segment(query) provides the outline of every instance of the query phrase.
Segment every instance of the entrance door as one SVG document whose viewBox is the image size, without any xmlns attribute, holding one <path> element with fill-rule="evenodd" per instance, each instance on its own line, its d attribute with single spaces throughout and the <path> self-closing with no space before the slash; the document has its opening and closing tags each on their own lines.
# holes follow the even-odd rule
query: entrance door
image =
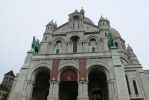
<svg viewBox="0 0 149 100">
<path fill-rule="evenodd" d="M 77 100 L 77 91 L 70 91 L 68 94 L 68 100 Z"/>
<path fill-rule="evenodd" d="M 95 69 L 94 69 L 91 71 L 90 71 L 88 79 L 89 79 L 88 89 L 89 99 L 90 100 L 108 100 L 108 96 L 107 81 L 106 76 L 104 72 L 99 70 L 98 69 L 95 65 Z M 98 67 L 100 67 L 99 65 Z"/>
<path fill-rule="evenodd" d="M 77 75 L 75 71 L 71 69 L 66 69 L 68 70 L 63 71 L 60 78 L 61 82 L 60 80 L 59 95 L 59 99 L 62 100 L 77 100 L 78 92 L 78 86 L 77 79 Z"/>
<path fill-rule="evenodd" d="M 49 92 L 49 88 L 50 84 L 49 83 L 50 77 L 50 73 L 48 69 L 44 68 L 42 68 L 42 70 L 41 68 L 36 76 L 35 83 L 35 84 L 33 88 L 32 99 L 33 100 L 47 100 L 47 97 Z"/>
</svg>

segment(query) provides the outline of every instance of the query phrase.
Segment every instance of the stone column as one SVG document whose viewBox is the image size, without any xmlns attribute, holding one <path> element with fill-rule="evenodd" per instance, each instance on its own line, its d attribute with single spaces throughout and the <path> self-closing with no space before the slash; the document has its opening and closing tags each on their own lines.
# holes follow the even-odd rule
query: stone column
<svg viewBox="0 0 149 100">
<path fill-rule="evenodd" d="M 78 100 L 88 100 L 89 99 L 88 96 L 88 82 L 84 81 L 79 81 L 78 86 Z"/>
<path fill-rule="evenodd" d="M 78 100 L 88 100 L 88 82 L 86 80 L 86 59 L 85 58 L 81 58 L 80 60 L 79 58 L 79 79 L 80 81 L 78 83 Z"/>
<path fill-rule="evenodd" d="M 59 85 L 57 81 L 58 68 L 59 66 L 60 60 L 58 59 L 53 59 L 52 61 L 52 65 L 51 78 L 50 85 L 49 94 L 47 98 L 47 100 L 58 100 L 58 97 Z"/>
<path fill-rule="evenodd" d="M 130 100 L 129 93 L 128 94 L 128 89 L 125 76 L 124 67 L 121 61 L 120 56 L 117 50 L 117 48 L 113 47 L 111 49 L 112 54 L 112 58 L 114 67 L 115 75 L 117 92 L 117 96 L 118 100 Z"/>
<path fill-rule="evenodd" d="M 47 100 L 58 100 L 59 98 L 58 94 L 59 90 L 59 85 L 57 81 L 50 81 L 50 85 L 49 94 L 47 98 Z"/>
</svg>

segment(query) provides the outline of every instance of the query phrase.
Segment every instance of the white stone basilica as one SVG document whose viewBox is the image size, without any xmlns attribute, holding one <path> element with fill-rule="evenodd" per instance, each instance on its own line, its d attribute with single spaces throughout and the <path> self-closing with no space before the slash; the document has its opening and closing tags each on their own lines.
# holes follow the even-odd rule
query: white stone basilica
<svg viewBox="0 0 149 100">
<path fill-rule="evenodd" d="M 118 31 L 111 27 L 108 19 L 103 17 L 99 19 L 98 25 L 95 25 L 90 19 L 85 16 L 85 12 L 82 8 L 80 11 L 76 11 L 70 14 L 67 22 L 60 26 L 58 26 L 52 21 L 46 25 L 46 29 L 43 35 L 43 38 L 40 44 L 39 50 L 34 50 L 34 48 L 27 53 L 24 64 L 20 70 L 20 72 L 15 79 L 10 95 L 8 100 L 149 100 L 149 71 L 143 69 L 132 49 L 129 45 L 126 49 L 125 40 L 123 40 Z M 110 38 L 114 46 L 109 45 Z M 107 36 L 110 32 L 113 36 Z"/>
</svg>

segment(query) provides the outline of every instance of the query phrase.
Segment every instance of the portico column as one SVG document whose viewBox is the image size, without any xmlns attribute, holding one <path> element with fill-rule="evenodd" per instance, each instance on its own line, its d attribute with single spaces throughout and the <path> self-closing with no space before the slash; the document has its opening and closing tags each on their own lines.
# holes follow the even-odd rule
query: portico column
<svg viewBox="0 0 149 100">
<path fill-rule="evenodd" d="M 49 94 L 47 98 L 47 100 L 58 100 L 59 84 L 57 80 L 58 69 L 60 61 L 59 59 L 53 59 L 52 61 L 52 65 L 51 78 L 50 85 Z"/>
<path fill-rule="evenodd" d="M 57 81 L 50 81 L 50 85 L 49 94 L 47 98 L 47 100 L 58 100 L 58 95 L 59 89 L 59 85 Z"/>
<path fill-rule="evenodd" d="M 54 93 L 55 99 L 55 100 L 59 100 L 59 94 L 58 96 L 59 92 L 59 82 L 55 81 L 54 84 L 53 95 Z"/>
<path fill-rule="evenodd" d="M 78 93 L 78 100 L 88 100 L 88 82 L 86 80 L 86 59 L 85 58 L 81 58 L 79 61 L 79 81 L 78 86 L 79 84 Z"/>
<path fill-rule="evenodd" d="M 84 81 L 79 81 L 78 86 L 78 100 L 88 100 L 88 82 Z"/>
</svg>

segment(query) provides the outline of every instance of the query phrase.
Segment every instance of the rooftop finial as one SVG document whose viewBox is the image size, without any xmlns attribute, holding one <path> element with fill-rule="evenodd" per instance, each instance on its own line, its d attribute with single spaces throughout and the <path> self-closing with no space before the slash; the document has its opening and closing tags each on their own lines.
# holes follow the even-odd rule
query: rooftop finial
<svg viewBox="0 0 149 100">
<path fill-rule="evenodd" d="M 83 13 L 83 17 L 85 12 L 82 6 L 80 12 L 82 15 Z"/>
</svg>

